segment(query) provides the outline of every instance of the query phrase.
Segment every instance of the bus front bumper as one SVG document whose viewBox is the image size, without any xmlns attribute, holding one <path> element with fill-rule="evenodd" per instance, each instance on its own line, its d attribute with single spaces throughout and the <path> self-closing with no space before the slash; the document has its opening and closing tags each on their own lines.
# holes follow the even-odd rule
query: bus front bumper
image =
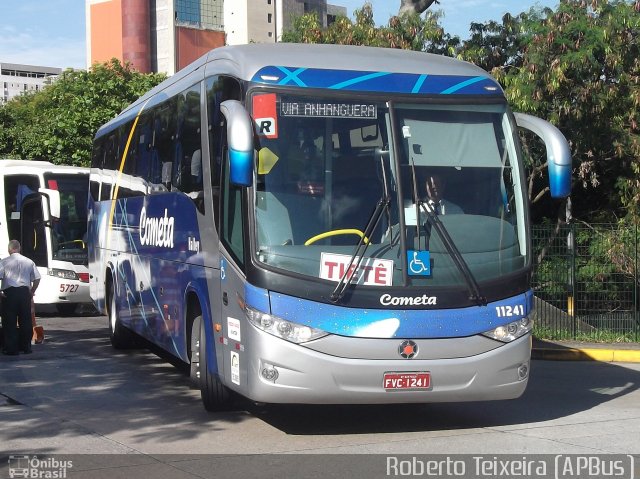
<svg viewBox="0 0 640 479">
<path fill-rule="evenodd" d="M 240 369 L 240 378 L 236 375 L 236 384 L 227 384 L 233 389 L 255 401 L 269 403 L 352 404 L 453 402 L 513 399 L 522 395 L 526 387 L 530 368 L 531 338 L 530 333 L 508 344 L 498 343 L 493 349 L 465 357 L 458 357 L 421 359 L 417 357 L 412 359 L 360 359 L 339 357 L 315 351 L 303 346 L 293 344 L 259 332 L 262 339 L 255 342 L 257 355 Z M 425 389 L 417 389 L 385 387 L 385 377 L 394 377 L 403 373 L 428 373 L 429 387 Z M 449 339 L 452 348 L 465 338 Z M 423 340 L 422 344 L 428 344 L 430 340 Z"/>
</svg>

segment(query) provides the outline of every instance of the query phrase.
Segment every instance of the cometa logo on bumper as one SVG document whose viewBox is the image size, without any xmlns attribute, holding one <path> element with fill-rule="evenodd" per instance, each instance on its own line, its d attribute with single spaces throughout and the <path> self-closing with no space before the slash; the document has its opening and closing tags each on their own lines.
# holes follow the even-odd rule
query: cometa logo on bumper
<svg viewBox="0 0 640 479">
<path fill-rule="evenodd" d="M 168 217 L 168 210 L 165 208 L 163 217 L 147 217 L 146 208 L 143 207 L 140 214 L 139 235 L 141 244 L 146 245 L 171 248 L 174 246 L 174 217 Z"/>
<path fill-rule="evenodd" d="M 389 294 L 383 294 L 380 298 L 380 303 L 384 306 L 412 306 L 437 305 L 437 297 L 433 296 L 429 296 L 425 295 L 413 297 L 401 296 L 393 296 Z"/>
<path fill-rule="evenodd" d="M 414 341 L 410 340 L 405 340 L 400 344 L 398 348 L 398 352 L 400 356 L 406 359 L 412 359 L 417 355 L 418 351 L 418 345 Z"/>
</svg>

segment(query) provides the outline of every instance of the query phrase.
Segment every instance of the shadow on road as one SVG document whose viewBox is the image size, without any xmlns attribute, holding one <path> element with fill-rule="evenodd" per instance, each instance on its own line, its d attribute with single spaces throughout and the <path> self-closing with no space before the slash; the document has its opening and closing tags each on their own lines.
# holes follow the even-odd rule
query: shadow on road
<svg viewBox="0 0 640 479">
<path fill-rule="evenodd" d="M 106 318 L 98 316 L 83 318 L 44 318 L 47 340 L 31 355 L 0 359 L 0 393 L 16 402 L 49 416 L 63 417 L 72 422 L 78 418 L 102 435 L 125 430 L 142 440 L 151 435 L 157 440 L 169 442 L 197 437 L 205 431 L 220 430 L 255 417 L 287 434 L 296 435 L 333 435 L 406 432 L 479 428 L 541 422 L 570 416 L 636 390 L 640 381 L 640 372 L 612 364 L 600 363 L 533 361 L 528 389 L 520 399 L 509 401 L 435 404 L 334 406 L 322 405 L 257 405 L 245 400 L 239 400 L 233 411 L 210 414 L 203 409 L 198 392 L 190 388 L 187 374 L 166 360 L 145 350 L 116 351 L 111 348 L 106 327 Z M 32 427 L 29 433 L 48 437 L 67 434 L 64 430 L 56 431 L 49 427 Z M 14 406 L 0 411 L 4 422 L 18 421 L 21 410 Z M 5 430 L 2 437 L 12 440 L 25 433 L 20 428 Z"/>
</svg>

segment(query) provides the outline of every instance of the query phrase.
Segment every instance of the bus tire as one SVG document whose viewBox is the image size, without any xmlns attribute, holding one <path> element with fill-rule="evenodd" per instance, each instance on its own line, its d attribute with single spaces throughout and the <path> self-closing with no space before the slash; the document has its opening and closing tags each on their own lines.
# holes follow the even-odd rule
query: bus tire
<svg viewBox="0 0 640 479">
<path fill-rule="evenodd" d="M 71 316 L 75 314 L 78 308 L 78 304 L 76 303 L 57 303 L 56 305 L 56 309 L 58 313 L 62 316 Z"/>
<path fill-rule="evenodd" d="M 218 376 L 208 370 L 206 347 L 206 335 L 203 321 L 201 315 L 194 320 L 194 324 L 199 323 L 198 345 L 199 355 L 199 382 L 201 394 L 201 398 L 205 409 L 211 412 L 226 410 L 232 405 L 232 393 L 227 387 L 223 385 Z"/>
<path fill-rule="evenodd" d="M 114 287 L 112 282 L 109 283 L 108 319 L 110 336 L 110 342 L 115 349 L 130 349 L 135 347 L 136 343 L 134 333 L 122 325 L 117 311 Z"/>
</svg>

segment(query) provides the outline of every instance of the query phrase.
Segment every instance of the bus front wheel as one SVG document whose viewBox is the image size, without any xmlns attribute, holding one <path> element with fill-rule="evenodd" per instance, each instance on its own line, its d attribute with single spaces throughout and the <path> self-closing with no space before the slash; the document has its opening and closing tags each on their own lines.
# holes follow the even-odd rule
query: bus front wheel
<svg viewBox="0 0 640 479">
<path fill-rule="evenodd" d="M 200 331 L 195 342 L 192 351 L 198 351 L 197 357 L 192 353 L 192 361 L 197 358 L 197 378 L 200 388 L 202 401 L 206 410 L 212 412 L 228 409 L 232 402 L 232 393 L 221 381 L 217 375 L 208 370 L 207 358 L 206 335 L 202 316 L 199 316 L 194 319 L 193 326 L 193 331 Z M 192 382 L 195 376 L 192 372 Z"/>
</svg>

